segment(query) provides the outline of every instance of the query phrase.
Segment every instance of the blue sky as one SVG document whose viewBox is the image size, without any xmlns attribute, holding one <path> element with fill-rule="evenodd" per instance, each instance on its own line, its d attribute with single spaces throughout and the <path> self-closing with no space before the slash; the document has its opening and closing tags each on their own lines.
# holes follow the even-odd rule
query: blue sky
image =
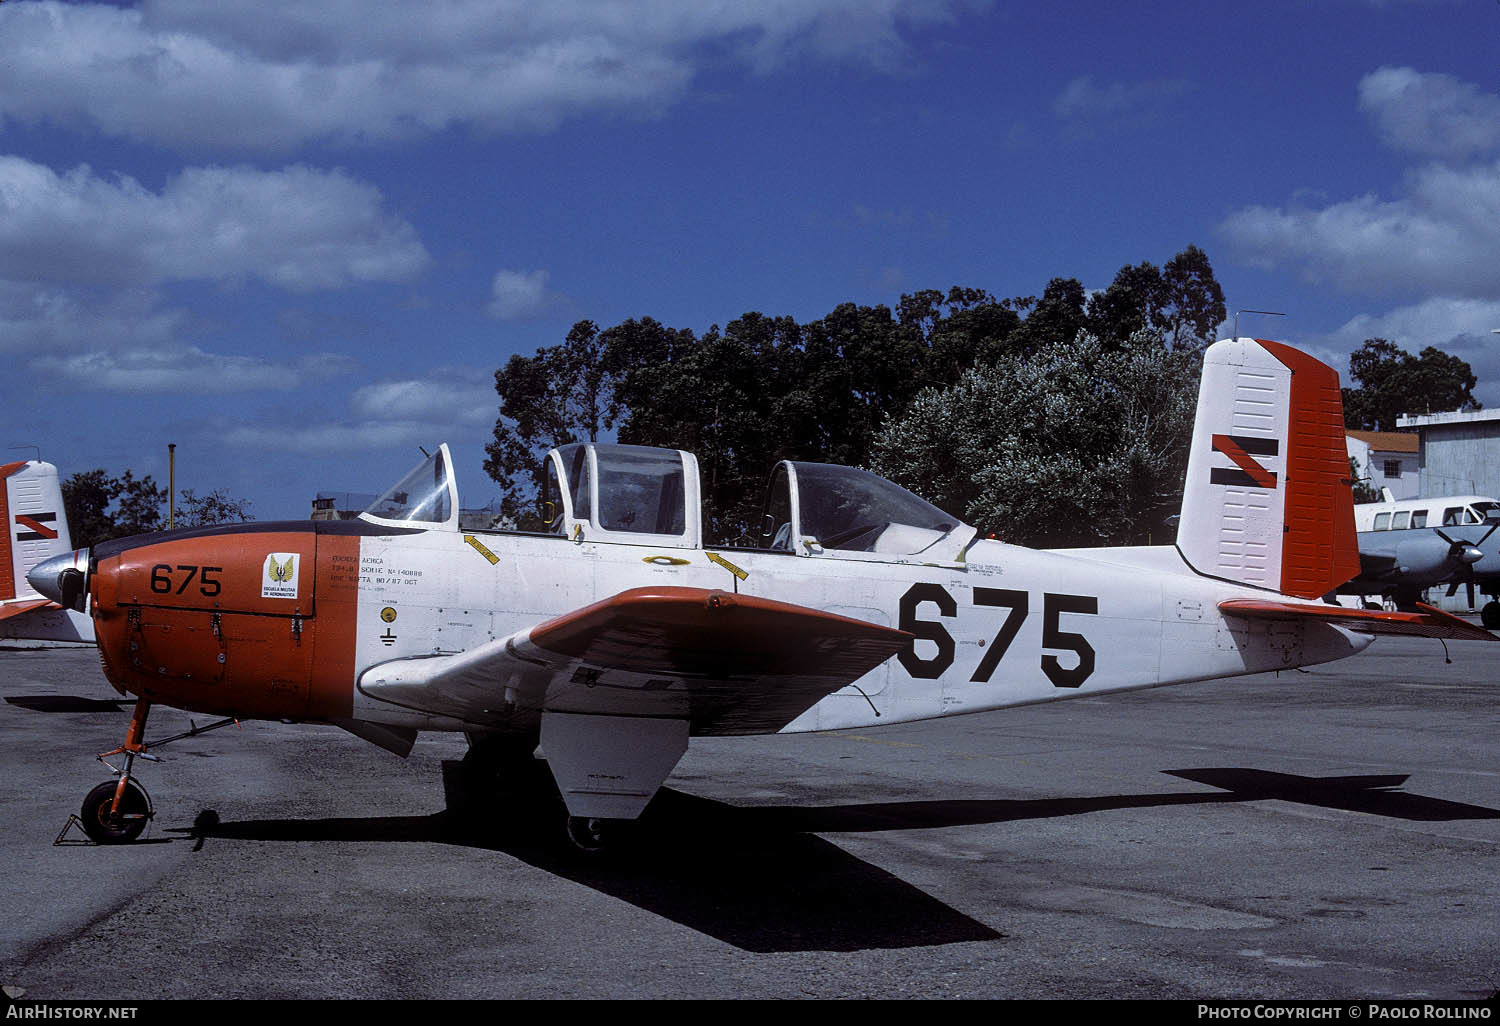
<svg viewBox="0 0 1500 1026">
<path fill-rule="evenodd" d="M 492 373 L 512 354 L 559 342 L 578 318 L 608 326 L 641 315 L 699 332 L 752 310 L 810 320 L 845 302 L 895 304 L 903 292 L 965 284 L 1003 296 L 1038 294 L 1055 275 L 1103 289 L 1124 263 L 1164 262 L 1191 242 L 1208 252 L 1231 309 L 1285 310 L 1286 318 L 1242 317 L 1241 330 L 1308 348 L 1346 373 L 1348 352 L 1377 334 L 1415 351 L 1434 344 L 1471 362 L 1487 407 L 1500 398 L 1500 129 L 1500 4 L 1492 0 L 1319 0 L 1309 3 L 1019 3 L 941 0 L 427 2 L 155 0 L 119 3 L 0 2 L 0 358 L 6 371 L 0 447 L 34 445 L 65 474 L 98 466 L 166 479 L 166 444 L 177 443 L 179 486 L 248 498 L 258 519 L 305 518 L 317 490 L 381 491 L 439 440 L 453 445 L 465 506 L 492 496 L 480 466 L 497 410 Z"/>
</svg>

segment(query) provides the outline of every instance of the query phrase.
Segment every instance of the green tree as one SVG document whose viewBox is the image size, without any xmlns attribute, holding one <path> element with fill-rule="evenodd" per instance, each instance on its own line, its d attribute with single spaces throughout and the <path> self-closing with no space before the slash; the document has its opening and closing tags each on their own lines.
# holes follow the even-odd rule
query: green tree
<svg viewBox="0 0 1500 1026">
<path fill-rule="evenodd" d="M 561 346 L 542 348 L 532 357 L 514 355 L 494 376 L 500 400 L 499 413 L 492 441 L 486 445 L 485 471 L 501 485 L 501 514 L 524 526 L 533 524 L 534 498 L 540 489 L 540 458 L 549 448 L 581 440 L 592 441 L 612 425 L 616 410 L 613 389 L 616 375 L 593 321 L 577 321 Z"/>
<path fill-rule="evenodd" d="M 1191 435 L 1199 364 L 1195 354 L 1167 349 L 1159 333 L 1140 330 L 1117 350 L 1084 331 L 1071 341 L 1050 343 L 1025 358 L 967 371 L 954 386 L 922 392 L 902 416 L 889 422 L 874 444 L 870 467 L 980 528 L 1017 543 L 1056 546 L 1162 540 L 1162 521 L 1179 506 Z"/>
<path fill-rule="evenodd" d="M 1205 252 L 1191 244 L 1160 269 L 1148 262 L 1122 267 L 1109 287 L 1089 299 L 1087 312 L 1090 330 L 1108 344 L 1125 340 L 1146 327 L 1159 332 L 1169 348 L 1199 350 L 1214 341 L 1214 334 L 1228 313 L 1223 296 Z"/>
<path fill-rule="evenodd" d="M 180 502 L 175 512 L 175 526 L 179 528 L 254 521 L 254 516 L 248 512 L 251 504 L 249 500 L 233 498 L 225 489 L 216 489 L 200 497 L 191 489 L 183 489 L 180 493 Z"/>
<path fill-rule="evenodd" d="M 630 357 L 633 362 L 619 374 L 616 395 L 622 412 L 618 436 L 623 443 L 686 449 L 697 455 L 706 514 L 705 531 L 710 539 L 733 541 L 742 536 L 757 514 L 764 479 L 797 421 L 786 400 L 798 373 L 800 329 L 792 318 L 771 318 L 753 311 L 729 323 L 722 331 L 715 325 L 701 337 L 636 323 L 627 330 L 629 346 L 616 350 L 617 337 L 610 333 L 611 359 Z M 656 355 L 654 360 L 638 361 L 642 351 Z"/>
<path fill-rule="evenodd" d="M 109 477 L 101 467 L 93 470 L 75 473 L 60 484 L 74 546 L 82 548 L 104 541 L 162 530 L 166 524 L 163 511 L 168 495 L 166 490 L 157 486 L 149 474 L 137 480 L 129 469 L 121 477 Z"/>
<path fill-rule="evenodd" d="M 1481 405 L 1471 392 L 1478 382 L 1467 362 L 1429 346 L 1416 357 L 1385 338 L 1368 339 L 1350 357 L 1350 376 L 1359 386 L 1342 390 L 1347 427 L 1366 430 L 1395 431 L 1399 415 L 1480 409 Z"/>
</svg>

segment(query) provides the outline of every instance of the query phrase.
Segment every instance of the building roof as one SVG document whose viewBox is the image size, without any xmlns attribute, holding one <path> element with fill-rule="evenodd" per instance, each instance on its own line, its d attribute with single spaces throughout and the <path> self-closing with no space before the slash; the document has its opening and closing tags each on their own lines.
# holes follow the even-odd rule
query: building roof
<svg viewBox="0 0 1500 1026">
<path fill-rule="evenodd" d="M 1420 435 L 1416 433 L 1369 431 L 1360 430 L 1348 430 L 1345 434 L 1366 443 L 1374 451 L 1409 453 L 1415 454 L 1419 452 Z"/>
<path fill-rule="evenodd" d="M 1414 428 L 1473 423 L 1500 419 L 1500 409 L 1474 410 L 1472 411 L 1458 411 L 1420 415 L 1403 415 L 1397 418 L 1397 426 Z"/>
</svg>

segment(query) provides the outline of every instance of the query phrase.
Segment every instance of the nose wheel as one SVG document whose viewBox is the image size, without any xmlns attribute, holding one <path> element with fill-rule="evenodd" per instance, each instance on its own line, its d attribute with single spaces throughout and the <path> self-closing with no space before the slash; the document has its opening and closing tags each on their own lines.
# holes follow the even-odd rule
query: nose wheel
<svg viewBox="0 0 1500 1026">
<path fill-rule="evenodd" d="M 145 726 L 151 703 L 144 698 L 137 701 L 124 744 L 119 748 L 99 755 L 98 759 L 117 773 L 117 779 L 101 783 L 87 793 L 76 821 L 91 841 L 100 844 L 125 844 L 138 838 L 155 812 L 148 794 L 132 773 L 136 758 L 161 761 L 147 752 L 148 746 L 157 748 L 174 741 L 204 733 L 237 722 L 232 716 L 201 728 L 194 725 L 190 730 L 147 745 L 144 741 Z M 118 769 L 105 760 L 115 755 L 124 755 L 124 769 Z M 76 822 L 71 818 L 56 843 L 65 843 L 63 839 Z"/>
<path fill-rule="evenodd" d="M 123 777 L 117 781 L 106 781 L 93 788 L 85 798 L 80 813 L 83 829 L 89 838 L 99 844 L 118 844 L 131 842 L 139 836 L 154 813 L 147 792 L 134 778 Z"/>
</svg>

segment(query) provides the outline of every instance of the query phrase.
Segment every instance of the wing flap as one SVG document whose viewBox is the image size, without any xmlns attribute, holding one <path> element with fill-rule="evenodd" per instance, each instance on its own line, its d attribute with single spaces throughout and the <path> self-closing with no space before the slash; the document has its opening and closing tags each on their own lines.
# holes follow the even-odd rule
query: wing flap
<svg viewBox="0 0 1500 1026">
<path fill-rule="evenodd" d="M 1418 603 L 1416 611 L 1390 611 L 1357 609 L 1331 605 L 1252 599 L 1233 599 L 1220 602 L 1218 608 L 1227 615 L 1255 619 L 1282 620 L 1313 619 L 1366 634 L 1430 637 L 1448 640 L 1496 641 L 1500 638 L 1478 626 L 1429 605 Z"/>
<path fill-rule="evenodd" d="M 695 588 L 636 588 L 458 655 L 399 660 L 372 668 L 361 677 L 360 690 L 373 697 L 478 723 L 536 711 L 689 719 L 695 734 L 738 734 L 777 731 L 822 698 L 863 676 L 909 643 L 911 635 L 887 627 L 776 600 Z"/>
</svg>

